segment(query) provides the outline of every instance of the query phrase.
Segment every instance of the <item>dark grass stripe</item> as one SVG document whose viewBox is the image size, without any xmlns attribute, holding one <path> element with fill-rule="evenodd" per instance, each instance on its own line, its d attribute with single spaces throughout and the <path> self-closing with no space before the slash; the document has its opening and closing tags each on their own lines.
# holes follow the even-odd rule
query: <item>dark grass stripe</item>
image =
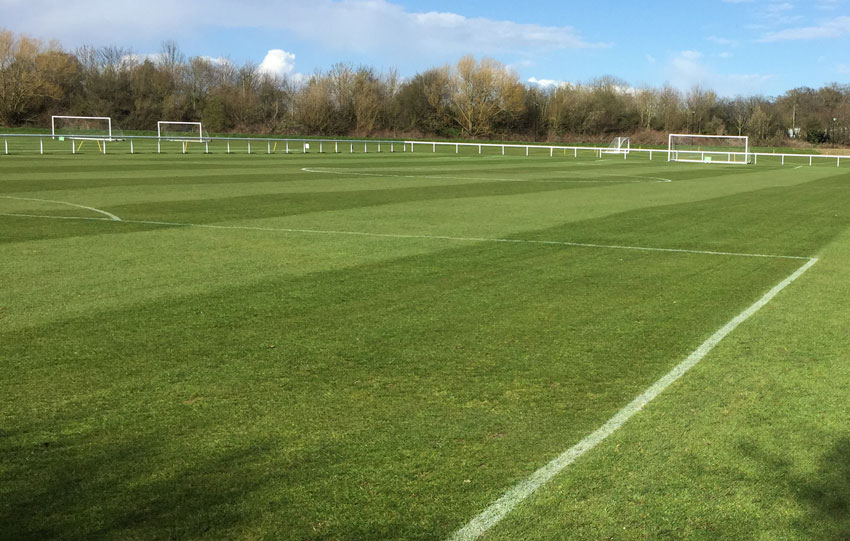
<svg viewBox="0 0 850 541">
<path fill-rule="evenodd" d="M 797 263 L 789 261 L 691 257 L 545 247 L 476 245 L 347 269 L 238 285 L 206 294 L 175 298 L 1 335 L 3 408 L 8 414 L 2 448 L 5 481 L 0 516 L 12 534 L 89 538 L 105 531 L 114 536 L 161 535 L 170 531 L 227 537 L 262 520 L 268 534 L 296 538 L 353 537 L 440 538 L 504 489 L 590 430 Z M 194 487 L 192 502 L 183 502 L 188 490 L 171 484 Z"/>
</svg>

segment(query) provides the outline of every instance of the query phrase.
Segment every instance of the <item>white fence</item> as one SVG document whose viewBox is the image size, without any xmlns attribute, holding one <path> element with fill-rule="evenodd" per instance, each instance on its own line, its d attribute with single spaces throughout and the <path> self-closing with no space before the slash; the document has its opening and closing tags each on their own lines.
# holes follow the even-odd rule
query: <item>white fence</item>
<svg viewBox="0 0 850 541">
<path fill-rule="evenodd" d="M 605 147 L 531 144 L 474 143 L 418 141 L 327 139 L 222 137 L 210 137 L 196 143 L 204 146 L 204 153 L 210 153 L 210 143 L 225 153 L 233 153 L 232 147 L 234 143 L 244 145 L 246 153 L 308 153 L 312 151 L 320 153 L 356 153 L 385 152 L 436 153 L 439 149 L 460 154 L 462 149 L 467 152 L 471 149 L 473 153 L 482 154 L 487 150 L 504 155 L 510 150 L 512 155 L 521 154 L 538 156 L 547 154 L 551 157 L 564 156 L 594 155 L 599 158 L 613 154 L 627 159 L 636 154 L 652 160 L 657 158 L 667 161 L 671 151 L 664 149 L 645 149 L 632 147 L 628 154 Z M 777 159 L 782 166 L 791 160 L 795 165 L 833 163 L 839 168 L 844 160 L 850 160 L 850 156 L 822 154 L 770 153 L 761 152 L 733 153 L 722 151 L 687 151 L 691 154 L 698 153 L 701 161 L 708 162 L 711 156 L 720 156 L 727 158 L 731 155 L 742 156 L 742 161 L 757 164 L 760 158 Z M 130 154 L 137 154 L 139 143 L 147 142 L 157 143 L 155 153 L 161 153 L 160 143 L 169 139 L 155 136 L 124 135 L 119 138 L 104 138 L 96 142 L 100 153 L 107 154 L 107 145 L 128 144 Z M 45 154 L 45 139 L 55 146 L 57 138 L 47 134 L 0 134 L 3 139 L 4 154 L 10 155 L 9 141 L 39 141 L 38 154 Z M 69 150 L 73 155 L 78 152 L 83 142 L 92 142 L 91 136 L 85 137 L 63 136 L 70 143 Z M 187 145 L 181 145 L 183 154 L 187 152 Z M 26 152 L 34 152 L 34 144 L 32 149 L 27 148 Z"/>
</svg>

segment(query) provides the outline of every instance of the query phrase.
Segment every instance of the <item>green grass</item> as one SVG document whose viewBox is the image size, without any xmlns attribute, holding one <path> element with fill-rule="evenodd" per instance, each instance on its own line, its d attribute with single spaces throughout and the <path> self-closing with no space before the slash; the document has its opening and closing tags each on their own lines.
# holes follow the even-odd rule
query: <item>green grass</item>
<svg viewBox="0 0 850 541">
<path fill-rule="evenodd" d="M 734 333 L 692 371 L 615 434 L 544 487 L 488 534 L 499 539 L 690 537 L 839 538 L 848 534 L 847 386 L 846 321 L 850 177 L 844 168 L 672 164 L 643 156 L 593 158 L 497 149 L 424 152 L 266 155 L 216 143 L 210 156 L 170 145 L 162 155 L 141 143 L 130 156 L 127 143 L 109 144 L 107 156 L 88 143 L 73 157 L 67 143 L 45 141 L 47 154 L 39 157 L 37 141 L 15 142 L 12 155 L 0 157 L 0 525 L 9 539 L 334 539 L 445 539 L 516 483 L 588 434 L 680 361 L 716 330 L 801 266 L 804 260 L 572 246 L 547 241 L 822 258 L 818 264 Z M 63 201 L 117 214 L 119 222 Z"/>
</svg>

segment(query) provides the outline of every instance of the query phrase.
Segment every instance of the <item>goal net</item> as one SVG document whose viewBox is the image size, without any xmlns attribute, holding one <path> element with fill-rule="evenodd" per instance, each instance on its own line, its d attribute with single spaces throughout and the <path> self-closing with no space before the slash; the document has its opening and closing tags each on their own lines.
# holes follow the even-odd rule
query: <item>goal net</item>
<svg viewBox="0 0 850 541">
<path fill-rule="evenodd" d="M 691 135 L 687 134 L 670 134 L 668 141 L 668 161 L 729 164 L 745 164 L 750 163 L 748 141 L 748 136 Z"/>
<path fill-rule="evenodd" d="M 209 137 L 203 127 L 201 122 L 160 121 L 157 124 L 157 134 L 160 139 L 184 143 L 205 143 L 209 141 Z"/>
<path fill-rule="evenodd" d="M 607 154 L 628 154 L 630 149 L 630 139 L 627 137 L 616 137 L 603 152 Z"/>
<path fill-rule="evenodd" d="M 78 140 L 113 141 L 118 141 L 123 136 L 122 132 L 114 127 L 111 117 L 64 116 L 51 116 L 51 134 L 53 138 L 61 139 L 65 137 Z"/>
</svg>

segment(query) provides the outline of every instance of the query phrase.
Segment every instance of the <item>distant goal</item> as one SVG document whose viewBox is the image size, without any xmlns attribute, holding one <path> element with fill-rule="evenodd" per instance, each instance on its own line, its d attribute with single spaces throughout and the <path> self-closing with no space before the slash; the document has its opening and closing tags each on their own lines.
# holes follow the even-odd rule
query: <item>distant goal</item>
<svg viewBox="0 0 850 541">
<path fill-rule="evenodd" d="M 123 135 L 121 131 L 114 128 L 111 117 L 68 116 L 56 115 L 51 117 L 51 136 L 55 139 L 62 139 L 66 138 L 84 141 L 89 140 L 101 142 L 119 141 Z"/>
<path fill-rule="evenodd" d="M 161 151 L 161 141 L 180 142 L 184 153 L 186 153 L 188 145 L 192 143 L 208 144 L 210 140 L 209 136 L 203 127 L 201 122 L 165 121 L 158 121 L 157 126 L 157 139 L 158 152 Z"/>
<path fill-rule="evenodd" d="M 668 161 L 700 163 L 731 164 L 750 164 L 750 156 L 747 136 L 733 136 L 678 134 L 669 134 L 668 143 Z"/>
<path fill-rule="evenodd" d="M 623 154 L 624 156 L 628 154 L 630 150 L 630 141 L 629 137 L 616 137 L 602 152 L 606 154 Z"/>
</svg>

